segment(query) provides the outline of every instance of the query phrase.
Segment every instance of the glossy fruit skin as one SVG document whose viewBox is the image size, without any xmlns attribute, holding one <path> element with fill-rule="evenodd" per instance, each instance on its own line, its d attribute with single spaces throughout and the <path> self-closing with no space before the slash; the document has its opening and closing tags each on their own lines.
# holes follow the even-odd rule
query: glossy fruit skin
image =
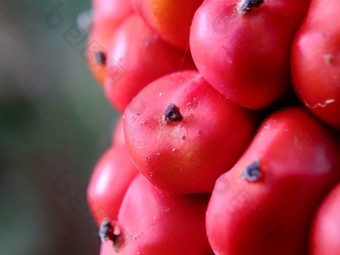
<svg viewBox="0 0 340 255">
<path fill-rule="evenodd" d="M 239 0 L 205 0 L 195 13 L 190 34 L 190 48 L 195 63 L 198 69 L 211 85 L 222 94 L 233 101 L 249 109 L 262 109 L 274 102 L 286 92 L 290 85 L 290 49 L 294 34 L 298 29 L 308 8 L 309 0 L 288 0 L 266 1 L 259 7 L 253 9 L 249 12 L 240 14 L 236 9 Z"/>
<path fill-rule="evenodd" d="M 103 219 L 107 218 L 110 220 L 116 220 L 120 206 L 126 191 L 131 182 L 137 174 L 138 172 L 130 158 L 126 145 L 118 144 L 111 147 L 105 152 L 96 165 L 87 189 L 87 200 L 92 214 L 99 227 Z"/>
<path fill-rule="evenodd" d="M 94 26 L 102 28 L 107 28 L 108 33 L 111 29 L 109 31 L 108 27 L 112 27 L 116 28 L 121 24 L 124 19 L 133 13 L 133 9 L 130 1 L 110 0 L 92 0 L 92 3 L 94 15 Z M 112 33 L 111 36 L 112 38 Z"/>
<path fill-rule="evenodd" d="M 189 48 L 189 40 L 190 28 L 193 16 L 197 8 L 199 7 L 203 0 L 132 0 L 132 4 L 137 13 L 144 19 L 146 23 L 150 25 L 165 41 L 174 46 L 185 50 Z"/>
<path fill-rule="evenodd" d="M 132 15 L 118 29 L 110 47 L 110 51 L 108 56 L 107 75 L 105 82 L 105 92 L 108 99 L 117 109 L 118 111 L 123 112 L 126 106 L 137 93 L 149 83 L 158 78 L 169 73 L 183 69 L 195 69 L 190 53 L 186 53 L 171 46 L 166 43 L 160 38 L 158 34 L 149 28 L 141 18 L 137 15 Z"/>
<path fill-rule="evenodd" d="M 148 182 L 142 175 L 138 175 L 131 184 L 125 196 L 121 206 L 116 224 L 119 228 L 121 233 L 120 238 L 121 242 L 118 247 L 114 248 L 111 241 L 102 242 L 102 251 L 101 255 L 115 254 L 126 255 L 134 254 L 153 255 L 157 254 L 168 255 L 207 255 L 212 254 L 205 232 L 205 212 L 210 195 L 200 195 L 184 196 L 171 194 L 157 188 Z"/>
<path fill-rule="evenodd" d="M 124 115 L 125 138 L 131 156 L 140 172 L 158 187 L 171 192 L 180 193 L 210 193 L 218 176 L 227 170 L 230 169 L 245 149 L 255 132 L 256 126 L 252 112 L 237 105 L 224 97 L 211 87 L 197 71 L 182 71 L 165 76 L 150 84 L 137 95 L 126 109 Z M 170 104 L 175 104 L 180 110 L 183 120 L 178 122 L 168 123 L 164 121 L 164 113 Z"/>
<path fill-rule="evenodd" d="M 313 220 L 310 238 L 310 255 L 321 255 L 325 254 L 330 255 L 336 255 L 340 254 L 340 242 L 339 238 L 340 234 L 340 219 L 339 215 L 340 209 L 340 182 L 327 196 L 322 202 Z"/>
<path fill-rule="evenodd" d="M 311 221 L 318 205 L 329 191 L 340 179 L 340 161 L 339 154 L 340 144 L 339 135 L 302 107 L 293 107 L 276 112 L 271 115 L 262 123 L 249 147 L 231 170 L 221 176 L 217 181 L 208 206 L 206 218 L 207 235 L 210 243 L 216 255 L 241 255 L 246 254 L 253 255 L 286 254 L 297 255 L 308 254 L 308 238 Z M 260 162 L 260 177 L 252 181 L 242 178 L 245 168 L 254 162 Z"/>
<path fill-rule="evenodd" d="M 114 255 L 118 253 L 115 253 L 113 246 L 113 243 L 110 241 L 104 241 L 106 242 L 102 242 L 100 246 L 100 253 L 98 254 L 103 255 Z"/>
<path fill-rule="evenodd" d="M 336 0 L 329 1 L 321 0 L 312 0 L 308 14 L 305 19 L 294 40 L 292 47 L 292 64 L 291 69 L 294 89 L 305 106 L 318 117 L 335 128 L 340 129 L 340 34 L 340 23 L 334 20 L 338 20 L 340 6 L 340 2 Z"/>
<path fill-rule="evenodd" d="M 106 67 L 105 63 L 101 63 L 97 61 L 95 54 L 100 51 L 107 57 L 108 52 L 110 44 L 115 33 L 119 25 L 129 16 L 133 13 L 133 10 L 130 1 L 110 0 L 92 0 L 93 10 L 93 20 L 92 29 L 89 35 L 86 48 L 86 57 L 88 66 L 90 70 L 94 77 L 100 85 L 103 85 L 106 74 Z"/>
</svg>

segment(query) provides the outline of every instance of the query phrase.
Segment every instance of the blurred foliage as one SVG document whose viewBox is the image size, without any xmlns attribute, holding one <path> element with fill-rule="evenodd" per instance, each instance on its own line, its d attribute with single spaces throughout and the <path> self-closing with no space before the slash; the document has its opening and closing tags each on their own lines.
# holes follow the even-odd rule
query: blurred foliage
<svg viewBox="0 0 340 255">
<path fill-rule="evenodd" d="M 86 41 L 86 33 L 77 34 L 76 19 L 79 13 L 90 8 L 90 1 L 51 1 L 41 0 L 23 1 L 2 1 L 0 12 L 0 190 L 0 254 L 12 255 L 99 254 L 99 242 L 94 224 L 86 204 L 85 197 L 86 187 L 94 165 L 100 156 L 109 145 L 112 129 L 117 117 L 116 113 L 107 102 L 100 87 L 96 83 L 88 70 L 83 53 Z"/>
</svg>

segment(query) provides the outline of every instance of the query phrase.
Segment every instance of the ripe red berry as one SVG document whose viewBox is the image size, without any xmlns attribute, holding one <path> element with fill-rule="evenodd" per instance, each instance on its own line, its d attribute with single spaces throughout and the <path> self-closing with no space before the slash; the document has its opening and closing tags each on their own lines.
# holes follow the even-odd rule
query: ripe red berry
<svg viewBox="0 0 340 255">
<path fill-rule="evenodd" d="M 101 255 L 116 254 L 133 254 L 192 255 L 207 255 L 212 254 L 205 232 L 205 212 L 209 197 L 208 195 L 194 195 L 188 196 L 171 194 L 157 188 L 148 182 L 143 176 L 139 175 L 131 184 L 125 196 L 120 209 L 117 222 L 111 222 L 111 228 L 105 227 L 104 221 L 104 230 L 107 230 L 103 236 L 110 240 L 102 242 L 102 248 Z"/>
<path fill-rule="evenodd" d="M 336 0 L 312 0 L 308 13 L 294 40 L 292 45 L 291 68 L 293 86 L 297 94 L 305 106 L 318 117 L 322 120 L 335 128 L 340 129 L 340 32 L 340 22 L 336 21 L 340 12 L 340 1 Z"/>
<path fill-rule="evenodd" d="M 307 254 L 308 248 L 308 235 L 312 218 L 315 211 L 322 198 L 340 179 L 340 159 L 339 155 L 340 145 L 339 136 L 305 109 L 297 107 L 279 111 L 271 115 L 262 123 L 249 147 L 232 169 L 221 176 L 216 183 L 208 208 L 206 216 L 207 235 L 215 254 L 241 255 L 245 254 L 278 255 L 296 255 Z"/>
<path fill-rule="evenodd" d="M 90 180 L 87 191 L 87 198 L 90 209 L 94 218 L 98 225 L 106 218 L 113 220 L 117 219 L 118 212 L 125 193 L 132 179 L 136 176 L 138 172 L 131 160 L 125 144 L 118 144 L 108 149 L 100 159 L 95 167 L 95 168 Z"/>
<path fill-rule="evenodd" d="M 86 49 L 86 57 L 88 64 L 90 70 L 100 85 L 103 85 L 107 73 L 106 68 L 107 61 L 107 56 L 110 44 L 115 33 L 118 27 L 127 17 L 133 13 L 132 7 L 130 1 L 110 0 L 92 0 L 93 4 L 93 16 L 92 29 L 89 36 Z"/>
<path fill-rule="evenodd" d="M 131 156 L 140 172 L 144 175 L 155 185 L 160 188 L 177 193 L 200 193 L 211 192 L 216 179 L 222 173 L 230 169 L 242 153 L 250 141 L 256 128 L 255 122 L 251 112 L 228 100 L 211 87 L 197 71 L 184 71 L 162 77 L 149 85 L 137 95 L 126 109 L 124 122 L 125 126 L 125 137 Z"/>
<path fill-rule="evenodd" d="M 178 49 L 164 42 L 157 33 L 150 28 L 138 15 L 131 16 L 119 27 L 111 44 L 107 60 L 107 76 L 105 82 L 105 92 L 108 99 L 117 109 L 118 111 L 123 112 L 125 108 L 136 94 L 149 83 L 162 76 L 183 69 L 196 69 L 190 54 Z"/>
<path fill-rule="evenodd" d="M 239 104 L 250 109 L 262 109 L 279 99 L 288 89 L 291 83 L 290 78 L 290 51 L 292 40 L 302 21 L 308 9 L 309 0 L 277 0 L 273 1 L 251 0 L 205 0 L 195 13 L 192 23 L 190 37 L 190 47 L 194 61 L 198 69 L 211 85 L 226 97 Z"/>
</svg>

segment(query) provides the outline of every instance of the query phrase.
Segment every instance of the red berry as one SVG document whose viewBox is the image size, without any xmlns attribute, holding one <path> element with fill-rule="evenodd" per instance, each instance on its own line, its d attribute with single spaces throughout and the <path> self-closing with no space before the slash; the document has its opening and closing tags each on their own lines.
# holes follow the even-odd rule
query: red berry
<svg viewBox="0 0 340 255">
<path fill-rule="evenodd" d="M 155 187 L 146 180 L 143 176 L 139 175 L 131 184 L 125 196 L 120 209 L 117 223 L 112 221 L 112 240 L 106 241 L 102 244 L 102 248 L 101 255 L 116 254 L 135 254 L 190 255 L 207 255 L 212 254 L 205 232 L 205 213 L 209 195 L 197 195 L 187 196 L 171 194 Z"/>
<path fill-rule="evenodd" d="M 340 129 L 340 32 L 340 22 L 337 22 L 340 11 L 340 0 L 334 0 L 328 1 L 322 0 L 312 0 L 310 8 L 303 24 L 297 34 L 292 45 L 292 50 L 291 69 L 294 89 L 299 97 L 306 107 L 318 117 L 335 128 Z"/>
<path fill-rule="evenodd" d="M 137 95 L 126 109 L 124 122 L 126 142 L 132 158 L 140 172 L 144 175 L 155 185 L 160 188 L 177 193 L 207 193 L 211 192 L 214 184 L 219 175 L 231 168 L 251 140 L 256 126 L 251 112 L 226 99 L 210 86 L 197 71 L 183 71 L 163 77 L 149 85 Z"/>
<path fill-rule="evenodd" d="M 298 29 L 308 8 L 309 0 L 277 0 L 273 1 L 243 0 L 205 0 L 195 13 L 192 24 L 190 36 L 190 47 L 194 61 L 198 69 L 211 85 L 226 97 L 239 104 L 250 109 L 262 109 L 279 99 L 288 89 L 290 85 L 290 49 L 294 35 Z"/>
<path fill-rule="evenodd" d="M 231 170 L 221 176 L 216 183 L 208 208 L 206 216 L 207 235 L 215 254 L 241 255 L 245 254 L 278 255 L 296 255 L 307 254 L 308 246 L 307 240 L 311 221 L 317 206 L 323 197 L 340 179 L 340 138 L 328 127 L 303 108 L 296 107 L 279 111 L 271 115 L 262 123 L 255 137 L 246 151 Z"/>
<path fill-rule="evenodd" d="M 117 109 L 118 111 L 123 112 L 125 108 L 136 94 L 149 83 L 166 74 L 183 69 L 194 69 L 195 67 L 192 61 L 190 53 L 186 53 L 169 45 L 162 40 L 157 33 L 150 29 L 138 15 L 133 15 L 126 20 L 118 29 L 111 45 L 107 60 L 107 77 L 105 81 L 105 92 L 108 99 Z"/>
<path fill-rule="evenodd" d="M 100 159 L 95 168 L 90 180 L 87 191 L 87 197 L 88 203 L 95 220 L 98 225 L 106 218 L 113 220 L 117 219 L 118 212 L 125 193 L 132 179 L 136 176 L 138 172 L 131 160 L 129 154 L 125 145 L 119 144 L 108 149 Z"/>
</svg>

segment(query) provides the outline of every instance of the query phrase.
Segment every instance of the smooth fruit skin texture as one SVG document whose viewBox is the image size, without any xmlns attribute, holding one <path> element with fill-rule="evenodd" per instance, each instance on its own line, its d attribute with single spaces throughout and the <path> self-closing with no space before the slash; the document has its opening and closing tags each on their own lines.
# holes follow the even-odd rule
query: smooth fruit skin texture
<svg viewBox="0 0 340 255">
<path fill-rule="evenodd" d="M 255 133 L 256 125 L 251 112 L 228 100 L 211 87 L 197 71 L 184 71 L 165 76 L 150 84 L 137 95 L 126 109 L 124 115 L 125 137 L 130 154 L 140 172 L 148 178 L 154 185 L 165 190 L 177 193 L 210 193 L 218 176 L 232 167 L 244 150 Z M 164 113 L 170 104 L 175 104 L 180 110 L 183 120 L 176 122 L 168 123 L 164 121 Z"/>
<path fill-rule="evenodd" d="M 205 231 L 205 213 L 209 197 L 208 195 L 200 195 L 184 196 L 171 194 L 157 188 L 148 182 L 142 175 L 138 175 L 131 184 L 124 198 L 119 212 L 117 225 L 121 233 L 120 238 L 121 242 L 115 249 L 111 241 L 104 241 L 101 255 L 115 254 L 126 255 L 136 254 L 151 255 L 161 254 L 164 255 L 206 255 L 213 254 L 208 242 Z"/>
<path fill-rule="evenodd" d="M 340 255 L 340 213 L 340 182 L 327 196 L 320 206 L 316 215 L 313 220 L 313 224 L 311 232 L 310 241 L 310 255 Z"/>
<path fill-rule="evenodd" d="M 118 29 L 112 42 L 108 58 L 107 71 L 107 76 L 105 82 L 105 92 L 108 99 L 117 109 L 118 111 L 123 112 L 125 108 L 134 96 L 149 83 L 162 76 L 182 69 L 195 69 L 190 53 L 186 53 L 166 43 L 160 38 L 158 34 L 149 28 L 141 18 L 137 15 L 132 15 Z"/>
<path fill-rule="evenodd" d="M 150 25 L 165 41 L 181 49 L 188 49 L 189 45 L 189 40 L 190 28 L 193 16 L 197 8 L 199 7 L 203 0 L 132 0 L 132 4 L 137 13 L 144 19 L 146 23 Z"/>
<path fill-rule="evenodd" d="M 308 254 L 308 235 L 313 215 L 322 199 L 340 179 L 340 159 L 339 155 L 340 145 L 339 135 L 304 109 L 299 107 L 293 107 L 276 112 L 271 115 L 262 123 L 249 147 L 231 170 L 221 176 L 217 181 L 208 206 L 206 218 L 207 235 L 212 248 L 216 255 L 288 255 L 299 255 Z M 260 177 L 252 181 L 243 178 L 245 168 L 254 162 L 260 162 L 259 171 L 252 172 L 252 177 L 256 177 L 255 173 L 260 173 Z"/>
<path fill-rule="evenodd" d="M 220 93 L 235 102 L 249 109 L 261 109 L 274 102 L 286 92 L 290 85 L 290 48 L 293 38 L 301 23 L 309 5 L 309 0 L 267 0 L 257 8 L 253 8 L 247 13 L 240 13 L 236 10 L 239 0 L 205 0 L 195 13 L 190 34 L 190 48 L 195 63 L 198 69 L 211 85 L 215 87 Z"/>
<path fill-rule="evenodd" d="M 110 241 L 104 241 L 106 242 L 102 242 L 100 246 L 100 253 L 98 254 L 103 255 L 113 255 L 117 254 L 114 250 L 113 243 Z"/>
<path fill-rule="evenodd" d="M 133 9 L 130 1 L 112 0 L 92 0 L 92 4 L 94 13 L 94 25 L 102 28 L 104 27 L 106 28 L 113 27 L 117 28 L 125 18 L 132 14 L 133 14 Z M 109 34 L 109 29 L 108 32 Z"/>
<path fill-rule="evenodd" d="M 340 1 L 336 0 L 327 1 L 323 0 L 312 0 L 309 11 L 292 45 L 292 65 L 291 69 L 294 89 L 305 106 L 318 117 L 335 128 L 340 129 L 340 31 L 340 24 L 339 19 Z"/>
<path fill-rule="evenodd" d="M 103 219 L 107 218 L 110 220 L 116 220 L 121 203 L 128 188 L 131 182 L 137 174 L 138 172 L 130 158 L 126 145 L 116 145 L 109 148 L 100 159 L 96 165 L 88 186 L 87 193 L 87 198 L 89 207 L 96 222 L 99 226 Z"/>
</svg>

